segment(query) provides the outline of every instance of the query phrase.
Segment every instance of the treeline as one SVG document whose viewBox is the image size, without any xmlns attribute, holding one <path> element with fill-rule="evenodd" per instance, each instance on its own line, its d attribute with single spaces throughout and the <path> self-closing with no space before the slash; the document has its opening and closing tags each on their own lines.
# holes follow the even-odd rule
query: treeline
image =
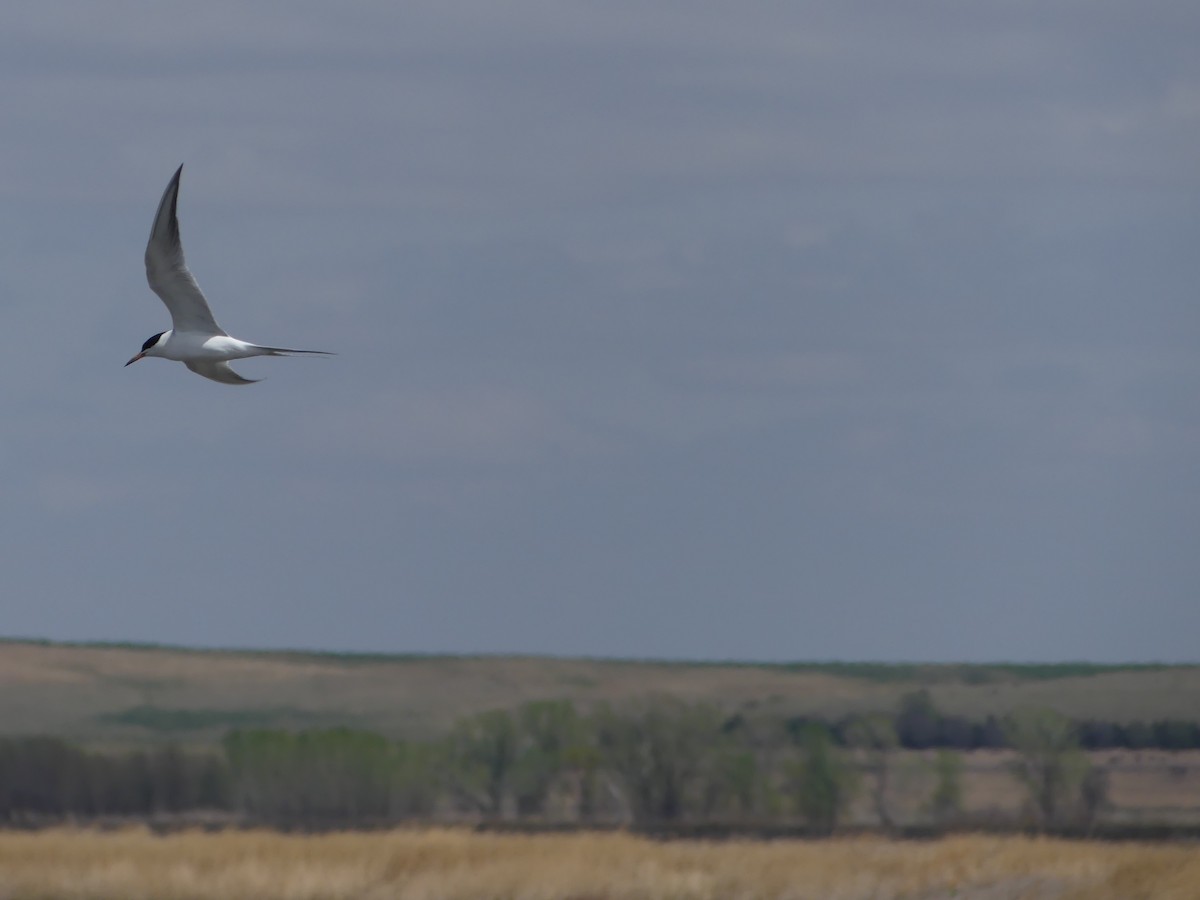
<svg viewBox="0 0 1200 900">
<path fill-rule="evenodd" d="M 229 766 L 218 754 L 186 752 L 172 744 L 150 751 L 133 751 L 121 753 L 88 751 L 53 737 L 0 738 L 0 817 L 11 821 L 25 816 L 92 817 L 174 813 L 197 809 L 228 809 L 229 787 Z"/>
<path fill-rule="evenodd" d="M 71 817 L 148 816 L 205 811 L 241 821 L 292 827 L 345 827 L 411 821 L 466 821 L 595 824 L 739 823 L 800 825 L 819 835 L 835 830 L 855 800 L 881 828 L 893 828 L 900 818 L 941 826 L 963 822 L 963 744 L 938 740 L 963 734 L 954 718 L 940 715 L 924 692 L 906 697 L 897 715 L 868 715 L 827 722 L 750 714 L 726 715 L 713 706 L 659 698 L 619 710 L 603 706 L 584 713 L 567 701 L 542 701 L 464 718 L 442 737 L 426 741 L 394 741 L 372 733 L 348 729 L 307 730 L 235 729 L 212 750 L 186 750 L 174 745 L 124 752 L 86 750 L 51 737 L 0 739 L 0 820 L 15 822 Z M 1095 723 L 1074 723 L 1045 710 L 982 722 L 988 742 L 965 746 L 1005 746 L 1015 751 L 1009 773 L 1026 796 L 1026 820 L 1045 826 L 1091 824 L 1107 805 L 1107 780 L 1084 754 Z M 913 780 L 912 758 L 900 765 L 897 750 L 941 748 L 917 763 L 923 796 L 918 809 L 895 807 L 898 781 Z M 1174 742 L 1191 733 L 1172 727 L 1161 731 Z"/>
<path fill-rule="evenodd" d="M 905 695 L 892 721 L 901 747 L 914 750 L 932 749 L 967 750 L 1011 748 L 1012 743 L 1005 719 L 992 715 L 979 719 L 943 713 L 937 709 L 928 691 L 922 690 Z M 1088 719 L 1074 724 L 1081 747 L 1090 750 L 1117 749 L 1154 749 L 1173 750 L 1200 749 L 1200 721 L 1165 719 L 1150 721 L 1122 722 Z M 857 717 L 849 716 L 835 721 L 800 717 L 789 720 L 789 726 L 798 731 L 811 721 L 816 721 L 829 727 L 840 744 L 847 745 L 846 734 L 853 729 Z"/>
</svg>

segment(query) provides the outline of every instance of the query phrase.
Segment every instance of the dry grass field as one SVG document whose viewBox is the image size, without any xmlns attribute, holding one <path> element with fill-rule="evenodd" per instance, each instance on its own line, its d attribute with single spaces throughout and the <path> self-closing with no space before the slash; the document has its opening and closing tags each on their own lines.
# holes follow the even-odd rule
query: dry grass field
<svg viewBox="0 0 1200 900">
<path fill-rule="evenodd" d="M 610 660 L 503 657 L 386 657 L 270 652 L 210 651 L 152 647 L 96 646 L 0 641 L 0 734 L 50 734 L 91 743 L 136 744 L 165 738 L 194 743 L 215 742 L 230 726 L 315 727 L 342 725 L 371 729 L 392 737 L 421 737 L 442 731 L 460 716 L 541 699 L 569 699 L 585 707 L 601 701 L 619 703 L 648 694 L 671 695 L 690 702 L 712 702 L 728 710 L 754 709 L 775 714 L 838 716 L 853 712 L 893 712 L 904 693 L 927 687 L 941 711 L 978 718 L 1023 707 L 1048 707 L 1076 719 L 1145 720 L 1194 717 L 1200 692 L 1200 666 L 1112 669 L 1062 677 L 1031 677 L 998 667 L 927 666 L 819 669 L 778 665 L 665 663 Z"/>
<path fill-rule="evenodd" d="M 252 900 L 484 900 L 754 900 L 770 898 L 832 900 L 1193 900 L 1200 895 L 1200 849 L 1193 845 L 1102 844 L 1010 837 L 965 836 L 920 843 L 865 839 L 708 843 L 688 841 L 661 843 L 622 834 L 516 836 L 441 830 L 294 837 L 264 832 L 185 833 L 159 837 L 141 829 L 113 832 L 57 830 L 30 833 L 0 832 L 0 896 L 8 900 Z"/>
</svg>

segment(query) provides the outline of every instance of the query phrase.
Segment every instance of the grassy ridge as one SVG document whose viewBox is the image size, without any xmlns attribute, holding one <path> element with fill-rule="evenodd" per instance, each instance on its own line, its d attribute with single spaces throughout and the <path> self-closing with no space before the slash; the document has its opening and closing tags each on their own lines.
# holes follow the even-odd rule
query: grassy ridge
<svg viewBox="0 0 1200 900">
<path fill-rule="evenodd" d="M 1103 844 L 1021 838 L 957 837 L 926 843 L 847 839 L 818 842 L 655 842 L 620 833 L 528 836 L 479 834 L 453 829 L 301 837 L 259 832 L 186 833 L 157 838 L 142 829 L 108 833 L 56 830 L 31 833 L 0 833 L 0 895 L 13 900 L 71 897 L 77 900 L 251 900 L 275 900 L 406 897 L 434 900 L 589 898 L 593 900 L 643 900 L 647 898 L 771 900 L 788 897 L 837 897 L 841 900 L 919 898 L 1082 900 L 1126 900 L 1133 897 L 1191 900 L 1200 881 L 1200 856 L 1192 847 Z"/>
<path fill-rule="evenodd" d="M 849 713 L 894 712 L 905 693 L 927 687 L 939 710 L 976 719 L 1028 706 L 1052 708 L 1070 717 L 1120 721 L 1194 718 L 1200 693 L 1200 666 L 1060 664 L 895 664 L 828 662 L 762 663 L 576 659 L 520 656 L 477 657 L 323 653 L 303 651 L 213 650 L 126 644 L 60 644 L 43 641 L 0 640 L 0 734 L 50 734 L 91 743 L 131 744 L 170 737 L 192 743 L 213 743 L 228 727 L 309 727 L 347 725 L 395 737 L 425 737 L 441 731 L 457 720 L 487 709 L 512 708 L 535 699 L 569 699 L 583 708 L 606 702 L 618 705 L 648 694 L 669 695 L 690 702 L 710 702 L 730 711 L 757 709 L 774 715 L 838 717 Z"/>
<path fill-rule="evenodd" d="M 856 678 L 885 683 L 917 683 L 930 684 L 958 682 L 969 685 L 977 685 L 1026 680 L 1044 681 L 1067 678 L 1076 678 L 1124 672 L 1141 672 L 1160 671 L 1171 667 L 1157 663 L 1121 664 L 1100 664 L 1081 662 L 1047 663 L 951 663 L 945 664 L 832 662 L 806 662 L 781 664 L 791 671 L 819 672 L 840 677 Z"/>
<path fill-rule="evenodd" d="M 187 733 L 212 729 L 294 727 L 321 723 L 321 717 L 288 707 L 257 709 L 167 709 L 146 705 L 139 705 L 124 710 L 98 716 L 97 721 L 101 723 L 132 727 L 165 734 Z"/>
<path fill-rule="evenodd" d="M 442 661 L 535 659 L 585 662 L 616 666 L 636 665 L 675 668 L 754 668 L 800 672 L 810 672 L 882 682 L 941 681 L 961 681 L 965 683 L 989 683 L 999 680 L 1047 680 L 1123 672 L 1155 671 L 1191 667 L 1156 662 L 1107 664 L 1078 661 L 1043 663 L 990 662 L 982 663 L 951 662 L 947 663 L 826 661 L 809 661 L 687 660 L 651 658 L 590 657 L 565 657 L 549 655 L 510 654 L 397 653 L 332 651 L 310 649 L 214 648 L 155 643 L 111 641 L 52 641 L 45 639 L 0 636 L 0 645 L 27 646 L 255 657 L 296 662 L 334 662 L 347 665 L 422 663 Z"/>
</svg>

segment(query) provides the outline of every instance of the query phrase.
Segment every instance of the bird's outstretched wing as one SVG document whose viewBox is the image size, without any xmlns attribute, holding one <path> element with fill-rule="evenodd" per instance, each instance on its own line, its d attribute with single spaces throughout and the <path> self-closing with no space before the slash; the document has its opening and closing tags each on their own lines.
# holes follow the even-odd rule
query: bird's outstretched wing
<svg viewBox="0 0 1200 900">
<path fill-rule="evenodd" d="M 214 335 L 226 334 L 217 324 L 205 298 L 185 263 L 176 210 L 182 164 L 165 190 L 156 213 L 145 254 L 147 277 L 150 287 L 162 300 L 170 312 L 174 330 Z"/>
<path fill-rule="evenodd" d="M 183 363 L 188 369 L 204 377 L 224 384 L 241 385 L 254 383 L 262 379 L 247 379 L 237 374 L 226 361 L 198 361 L 194 360 Z"/>
</svg>

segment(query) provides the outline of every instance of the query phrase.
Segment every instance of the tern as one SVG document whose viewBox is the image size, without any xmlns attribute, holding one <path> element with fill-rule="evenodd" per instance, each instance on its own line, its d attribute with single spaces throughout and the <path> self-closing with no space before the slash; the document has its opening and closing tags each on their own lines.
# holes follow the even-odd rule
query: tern
<svg viewBox="0 0 1200 900">
<path fill-rule="evenodd" d="M 171 316 L 173 329 L 153 335 L 144 342 L 140 351 L 127 362 L 126 366 L 146 357 L 156 357 L 183 362 L 188 369 L 204 377 L 225 384 L 242 385 L 261 380 L 243 378 L 230 367 L 229 361 L 258 356 L 329 355 L 326 351 L 302 350 L 258 345 L 231 337 L 218 325 L 202 292 L 185 262 L 177 216 L 177 202 L 182 168 L 181 164 L 165 190 L 155 216 L 145 254 L 145 263 L 149 286 L 165 304 Z"/>
</svg>

